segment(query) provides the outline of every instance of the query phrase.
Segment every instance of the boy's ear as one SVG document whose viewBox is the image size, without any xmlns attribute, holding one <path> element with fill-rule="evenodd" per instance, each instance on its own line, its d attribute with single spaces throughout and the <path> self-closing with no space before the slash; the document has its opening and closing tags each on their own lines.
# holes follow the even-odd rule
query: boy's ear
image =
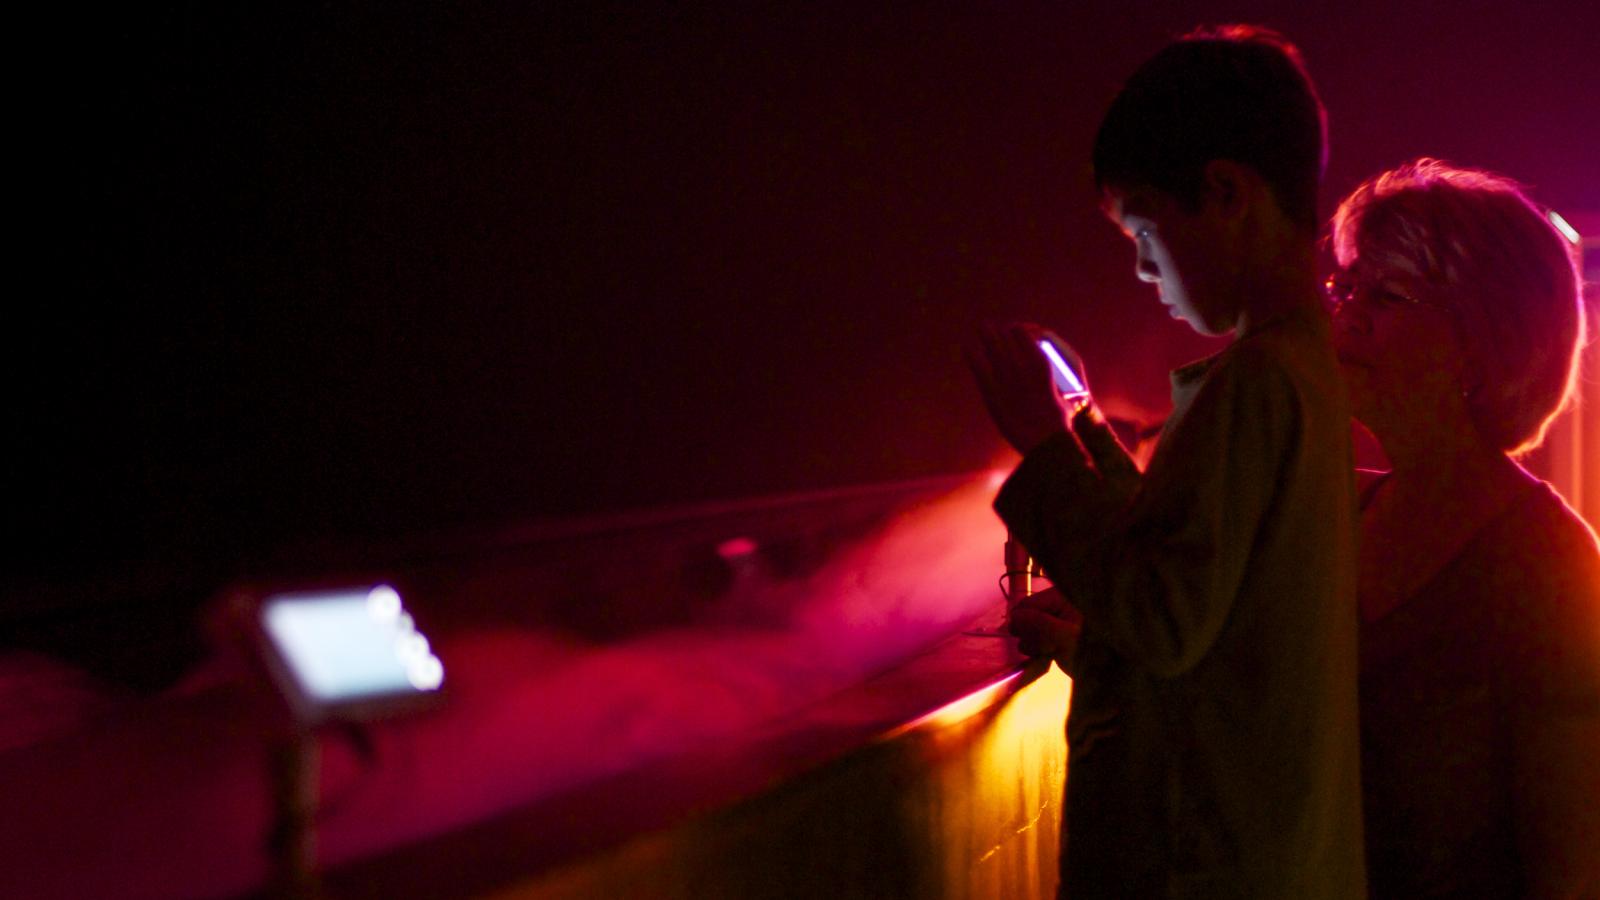
<svg viewBox="0 0 1600 900">
<path fill-rule="evenodd" d="M 1211 207 L 1225 220 L 1235 221 L 1242 218 L 1252 203 L 1253 194 L 1260 188 L 1260 178 L 1252 169 L 1231 160 L 1215 159 L 1206 163 L 1202 173 L 1203 179 L 1202 185 L 1204 205 Z"/>
</svg>

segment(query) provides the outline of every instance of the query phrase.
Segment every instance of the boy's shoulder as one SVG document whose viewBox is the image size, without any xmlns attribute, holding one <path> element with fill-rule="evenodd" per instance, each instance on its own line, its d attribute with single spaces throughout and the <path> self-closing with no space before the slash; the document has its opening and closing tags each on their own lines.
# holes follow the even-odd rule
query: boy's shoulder
<svg viewBox="0 0 1600 900">
<path fill-rule="evenodd" d="M 1270 415 L 1275 418 L 1298 419 L 1306 415 L 1330 422 L 1348 420 L 1348 407 L 1343 381 L 1331 343 L 1331 328 L 1312 319 L 1308 321 L 1274 321 L 1236 339 L 1217 354 L 1172 372 L 1174 406 L 1203 408 L 1216 413 L 1226 408 L 1229 415 Z"/>
<path fill-rule="evenodd" d="M 1260 359 L 1266 357 L 1282 362 L 1286 360 L 1323 362 L 1333 359 L 1333 339 L 1331 318 L 1326 311 L 1319 309 L 1302 309 L 1277 315 L 1234 341 L 1226 351 Z"/>
<path fill-rule="evenodd" d="M 1236 339 L 1217 353 L 1174 370 L 1171 377 L 1176 388 L 1196 390 L 1206 385 L 1235 381 L 1258 383 L 1287 378 L 1307 360 L 1315 355 L 1315 346 L 1294 336 L 1278 334 L 1275 328 L 1272 333 L 1257 332 Z"/>
<path fill-rule="evenodd" d="M 1324 316 L 1307 313 L 1280 317 L 1235 340 L 1214 358 L 1207 377 L 1224 375 L 1249 381 L 1283 379 L 1294 383 L 1312 382 L 1319 383 L 1342 382 L 1332 342 L 1331 325 Z"/>
</svg>

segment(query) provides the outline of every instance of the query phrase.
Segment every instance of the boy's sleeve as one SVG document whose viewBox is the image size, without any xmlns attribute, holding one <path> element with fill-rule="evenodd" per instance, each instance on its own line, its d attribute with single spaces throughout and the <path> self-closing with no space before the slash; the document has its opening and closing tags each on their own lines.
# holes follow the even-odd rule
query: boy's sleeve
<svg viewBox="0 0 1600 900">
<path fill-rule="evenodd" d="M 1059 435 L 1028 454 L 1000 491 L 994 507 L 1010 530 L 1042 564 L 1047 575 L 1084 614 L 1088 624 L 1122 654 L 1162 676 L 1184 673 L 1206 654 L 1227 619 L 1247 571 L 1259 527 L 1274 505 L 1288 460 L 1299 442 L 1301 406 L 1294 384 L 1279 365 L 1258 355 L 1239 354 L 1218 364 L 1165 437 L 1142 482 L 1130 497 L 1093 470 L 1071 436 Z"/>
</svg>

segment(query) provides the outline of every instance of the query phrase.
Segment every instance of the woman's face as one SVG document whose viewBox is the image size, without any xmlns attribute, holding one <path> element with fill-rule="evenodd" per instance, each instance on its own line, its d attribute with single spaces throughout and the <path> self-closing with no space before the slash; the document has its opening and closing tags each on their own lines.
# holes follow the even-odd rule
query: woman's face
<svg viewBox="0 0 1600 900">
<path fill-rule="evenodd" d="M 1377 432 L 1394 425 L 1425 425 L 1440 409 L 1440 403 L 1451 393 L 1458 397 L 1473 384 L 1447 303 L 1437 290 L 1395 263 L 1381 264 L 1370 256 L 1360 256 L 1329 278 L 1329 295 L 1334 304 L 1334 342 L 1356 417 Z"/>
</svg>

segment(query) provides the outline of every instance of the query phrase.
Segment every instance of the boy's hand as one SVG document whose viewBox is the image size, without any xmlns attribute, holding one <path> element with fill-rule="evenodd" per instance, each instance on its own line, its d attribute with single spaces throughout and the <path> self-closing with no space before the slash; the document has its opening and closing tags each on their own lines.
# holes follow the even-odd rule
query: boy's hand
<svg viewBox="0 0 1600 900">
<path fill-rule="evenodd" d="M 1086 366 L 1082 358 L 1075 348 L 1054 332 L 1034 326 L 1025 326 L 1031 329 L 1031 337 L 1036 347 L 1039 339 L 1048 339 L 1066 359 L 1077 375 L 1085 391 L 1090 391 L 1090 383 Z"/>
<path fill-rule="evenodd" d="M 1011 611 L 1007 625 L 1008 630 L 1019 639 L 1019 651 L 1030 657 L 1050 656 L 1056 658 L 1064 670 L 1069 666 L 1083 623 L 1081 614 L 1067 602 L 1058 590 L 1052 588 L 1023 598 Z"/>
<path fill-rule="evenodd" d="M 1036 343 L 1045 333 L 1035 325 L 1021 324 L 1003 327 L 986 324 L 980 330 L 978 342 L 968 347 L 966 357 L 989 412 L 1002 435 L 1018 452 L 1026 454 L 1056 434 L 1066 432 L 1065 416 L 1050 374 L 1049 365 Z"/>
<path fill-rule="evenodd" d="M 1087 452 L 1101 478 L 1121 496 L 1129 496 L 1137 489 L 1142 477 L 1137 465 L 1097 407 L 1091 403 L 1075 414 L 1071 422 L 1071 429 Z"/>
</svg>

